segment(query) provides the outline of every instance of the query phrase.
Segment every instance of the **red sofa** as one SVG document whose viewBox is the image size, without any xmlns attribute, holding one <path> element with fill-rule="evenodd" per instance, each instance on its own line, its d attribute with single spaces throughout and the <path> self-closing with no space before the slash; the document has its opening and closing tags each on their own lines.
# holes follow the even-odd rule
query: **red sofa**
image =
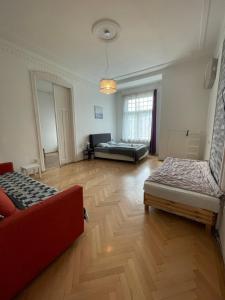
<svg viewBox="0 0 225 300">
<path fill-rule="evenodd" d="M 24 210 L 18 210 L 12 215 L 0 221 L 0 300 L 6 300 L 11 299 L 21 290 L 50 263 L 66 249 L 70 246 L 77 237 L 82 234 L 84 230 L 83 207 L 83 198 L 82 187 L 75 186 L 50 197 L 46 200 Z M 0 175 L 14 170 L 12 163 L 0 164 Z"/>
</svg>

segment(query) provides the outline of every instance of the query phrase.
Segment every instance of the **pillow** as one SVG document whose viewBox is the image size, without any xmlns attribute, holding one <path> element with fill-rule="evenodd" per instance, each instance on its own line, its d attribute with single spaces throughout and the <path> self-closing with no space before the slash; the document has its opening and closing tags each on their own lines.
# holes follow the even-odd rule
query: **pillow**
<svg viewBox="0 0 225 300">
<path fill-rule="evenodd" d="M 109 144 L 107 143 L 101 143 L 97 144 L 97 147 L 109 147 Z"/>
<path fill-rule="evenodd" d="M 115 141 L 111 141 L 109 142 L 107 143 L 111 145 L 116 145 L 117 143 Z"/>
<path fill-rule="evenodd" d="M 8 196 L 4 193 L 2 189 L 0 191 L 0 215 L 5 216 L 3 217 L 8 217 L 15 213 L 17 209 Z"/>
</svg>

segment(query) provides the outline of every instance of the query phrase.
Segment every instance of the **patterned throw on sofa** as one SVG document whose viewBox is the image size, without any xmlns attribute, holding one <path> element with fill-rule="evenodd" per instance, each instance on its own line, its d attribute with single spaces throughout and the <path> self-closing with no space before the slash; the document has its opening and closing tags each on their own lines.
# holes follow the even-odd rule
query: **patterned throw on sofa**
<svg viewBox="0 0 225 300">
<path fill-rule="evenodd" d="M 24 209 L 33 205 L 57 193 L 57 189 L 48 186 L 20 173 L 16 172 L 10 172 L 0 176 L 0 187 L 3 188 L 9 197 L 14 203 L 16 207 L 20 209 Z"/>
</svg>

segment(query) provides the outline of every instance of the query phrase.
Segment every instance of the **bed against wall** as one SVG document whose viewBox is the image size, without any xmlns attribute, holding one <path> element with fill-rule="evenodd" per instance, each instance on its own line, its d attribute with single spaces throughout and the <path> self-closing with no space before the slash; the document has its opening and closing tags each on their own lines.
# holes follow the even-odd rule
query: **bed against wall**
<svg viewBox="0 0 225 300">
<path fill-rule="evenodd" d="M 145 181 L 144 191 L 145 189 L 144 199 L 144 203 L 147 210 L 149 205 L 164 210 L 192 219 L 205 224 L 207 228 L 216 224 L 217 215 L 219 216 L 217 226 L 221 234 L 221 221 L 224 209 L 225 175 L 225 88 L 225 40 L 223 46 L 220 73 L 217 95 L 217 100 L 214 121 L 213 133 L 209 163 L 205 162 L 199 162 L 184 160 L 178 159 L 179 165 L 174 169 L 175 159 L 169 159 L 174 161 L 166 168 L 168 159 L 163 164 L 161 173 L 160 168 L 156 171 L 156 175 L 153 173 L 149 180 Z M 199 182 L 196 186 L 198 189 L 201 185 L 207 178 L 206 185 L 200 191 L 191 189 L 192 184 Z M 193 173 L 191 177 L 187 179 L 185 187 L 184 180 L 190 173 L 187 168 L 187 163 L 193 166 Z M 213 187 L 215 192 L 217 185 L 220 192 L 212 193 L 206 193 L 208 186 Z M 177 182 L 168 182 L 175 179 L 177 172 Z M 202 199 L 204 194 L 208 196 Z M 157 172 L 161 175 L 157 177 Z M 154 179 L 158 177 L 158 182 Z M 164 180 L 168 177 L 169 180 Z M 207 168 L 206 172 L 203 170 Z M 216 182 L 212 184 L 213 180 Z M 199 166 L 199 164 L 204 164 Z"/>
<path fill-rule="evenodd" d="M 90 142 L 90 146 L 93 150 L 94 148 L 95 157 L 116 160 L 135 162 L 142 160 L 143 158 L 147 156 L 149 151 L 146 145 L 142 144 L 138 144 L 118 143 L 112 141 L 110 133 L 103 133 L 101 134 L 91 134 L 89 137 Z"/>
<path fill-rule="evenodd" d="M 217 215 L 220 211 L 220 204 L 223 194 L 216 183 L 212 175 L 208 162 L 188 159 L 172 158 L 168 157 L 160 167 L 145 181 L 144 188 L 144 202 L 146 210 L 148 210 L 148 206 L 150 206 L 164 210 L 196 221 L 205 224 L 208 231 L 216 224 Z"/>
</svg>

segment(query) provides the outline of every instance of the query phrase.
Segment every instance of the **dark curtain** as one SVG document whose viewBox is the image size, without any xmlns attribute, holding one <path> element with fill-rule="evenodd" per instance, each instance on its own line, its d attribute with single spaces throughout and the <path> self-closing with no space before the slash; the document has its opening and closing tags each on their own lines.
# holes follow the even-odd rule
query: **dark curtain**
<svg viewBox="0 0 225 300">
<path fill-rule="evenodd" d="M 151 135 L 149 151 L 150 154 L 153 155 L 156 153 L 156 123 L 157 105 L 157 89 L 154 89 L 153 96 L 153 101 L 152 118 Z"/>
</svg>

